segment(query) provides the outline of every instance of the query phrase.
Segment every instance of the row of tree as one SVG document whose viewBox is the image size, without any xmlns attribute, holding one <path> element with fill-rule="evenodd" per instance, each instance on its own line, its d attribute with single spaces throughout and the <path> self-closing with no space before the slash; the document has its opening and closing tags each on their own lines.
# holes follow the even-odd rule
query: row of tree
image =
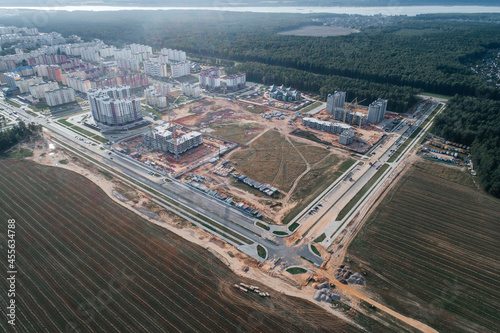
<svg viewBox="0 0 500 333">
<path fill-rule="evenodd" d="M 21 120 L 18 124 L 9 129 L 4 130 L 0 132 L 0 153 L 3 153 L 15 145 L 27 139 L 36 134 L 41 132 L 41 125 L 36 125 L 32 123 L 27 125 L 23 122 Z"/>
<path fill-rule="evenodd" d="M 445 110 L 436 118 L 433 129 L 434 133 L 452 141 L 470 145 L 471 149 L 472 160 L 480 183 L 485 190 L 493 196 L 500 197 L 500 101 L 496 101 L 489 99 L 482 99 L 474 97 L 466 97 L 457 95 L 450 100 Z"/>
<path fill-rule="evenodd" d="M 410 87 L 399 86 L 388 84 L 375 83 L 366 80 L 354 79 L 333 75 L 323 75 L 315 74 L 305 71 L 277 66 L 268 65 L 260 63 L 245 62 L 235 66 L 238 71 L 245 72 L 249 81 L 262 83 L 268 85 L 272 84 L 290 86 L 297 89 L 305 91 L 314 91 L 319 92 L 322 98 L 326 99 L 327 95 L 337 90 L 348 91 L 347 100 L 350 101 L 357 97 L 359 101 L 366 99 L 366 105 L 378 98 L 388 99 L 388 109 L 397 112 L 406 112 L 410 106 L 414 104 L 417 100 L 415 94 L 419 91 Z"/>
<path fill-rule="evenodd" d="M 99 38 L 118 47 L 131 43 L 149 44 L 158 49 L 165 47 L 181 49 L 204 58 L 234 61 L 238 63 L 232 70 L 240 70 L 247 73 L 248 80 L 270 84 L 283 84 L 303 90 L 319 92 L 323 97 L 336 90 L 348 91 L 348 101 L 356 97 L 370 101 L 380 97 L 389 100 L 389 110 L 405 112 L 415 101 L 414 95 L 421 90 L 449 95 L 460 95 L 453 98 L 445 112 L 436 121 L 435 131 L 448 139 L 470 145 L 473 149 L 472 156 L 482 185 L 491 195 L 500 195 L 499 139 L 500 119 L 498 114 L 500 95 L 499 89 L 486 83 L 482 78 L 471 71 L 465 64 L 484 56 L 488 49 L 499 47 L 500 24 L 496 24 L 500 18 L 499 14 L 484 14 L 479 23 L 477 15 L 428 15 L 403 18 L 383 27 L 372 27 L 351 35 L 331 37 L 315 37 L 282 35 L 277 32 L 306 25 L 320 24 L 310 20 L 321 15 L 242 13 L 207 11 L 123 11 L 119 12 L 65 12 L 52 15 L 51 20 L 39 29 L 46 32 L 57 31 L 65 35 L 77 34 L 85 39 Z M 15 25 L 25 21 L 21 16 L 0 17 L 0 23 Z"/>
<path fill-rule="evenodd" d="M 177 11 L 143 12 L 90 13 L 79 12 L 55 14 L 42 29 L 48 31 L 57 30 L 65 35 L 76 34 L 87 39 L 100 38 L 109 43 L 119 46 L 129 43 L 146 43 L 158 49 L 165 47 L 177 48 L 199 56 L 280 66 L 285 70 L 296 69 L 316 74 L 332 75 L 378 83 L 412 87 L 419 90 L 450 95 L 486 96 L 495 99 L 500 99 L 498 89 L 488 85 L 465 65 L 468 60 L 482 56 L 488 48 L 498 46 L 499 24 L 474 22 L 434 17 L 430 15 L 397 20 L 388 26 L 368 28 L 361 32 L 345 36 L 317 37 L 282 35 L 277 32 L 307 25 L 319 24 L 310 20 L 318 15 L 281 14 Z M 7 24 L 16 21 L 17 17 L 1 18 L 0 22 Z"/>
</svg>

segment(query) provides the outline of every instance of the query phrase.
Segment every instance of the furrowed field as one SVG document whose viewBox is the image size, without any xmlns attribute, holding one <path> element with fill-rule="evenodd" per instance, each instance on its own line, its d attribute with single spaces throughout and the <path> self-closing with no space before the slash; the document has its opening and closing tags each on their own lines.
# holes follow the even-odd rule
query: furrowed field
<svg viewBox="0 0 500 333">
<path fill-rule="evenodd" d="M 271 299 L 263 299 L 253 293 L 244 294 L 231 286 L 236 282 L 259 283 L 238 277 L 206 250 L 148 222 L 113 202 L 97 186 L 78 174 L 65 170 L 36 165 L 28 162 L 0 159 L 0 209 L 2 244 L 6 242 L 7 219 L 16 219 L 17 281 L 17 322 L 9 331 L 26 332 L 224 332 L 278 331 L 293 332 L 317 331 L 358 332 L 358 328 L 328 314 L 322 309 L 306 301 L 285 296 L 263 286 L 271 295 Z M 1 331 L 7 331 L 6 312 L 7 300 L 6 293 L 0 298 L 2 316 Z M 0 267 L 7 272 L 5 251 Z"/>
<path fill-rule="evenodd" d="M 499 275 L 500 259 L 500 201 L 481 192 L 439 177 L 442 166 L 434 165 L 436 175 L 430 175 L 427 167 L 425 173 L 413 166 L 397 186 L 392 190 L 369 219 L 348 249 L 347 258 L 349 265 L 367 272 L 367 288 L 369 293 L 398 312 L 421 321 L 442 332 L 500 332 L 500 279 Z"/>
</svg>

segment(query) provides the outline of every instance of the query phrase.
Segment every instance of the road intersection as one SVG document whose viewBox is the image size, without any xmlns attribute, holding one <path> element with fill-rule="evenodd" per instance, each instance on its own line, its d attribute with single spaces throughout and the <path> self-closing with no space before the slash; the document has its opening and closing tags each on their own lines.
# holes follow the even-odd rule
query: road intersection
<svg viewBox="0 0 500 333">
<path fill-rule="evenodd" d="M 177 180 L 151 176 L 150 169 L 138 162 L 114 153 L 110 155 L 108 149 L 103 149 L 103 144 L 89 144 L 76 138 L 79 134 L 56 122 L 51 117 L 43 115 L 35 116 L 0 99 L 0 106 L 5 110 L 16 112 L 24 121 L 38 123 L 56 135 L 58 145 L 88 160 L 100 168 L 103 168 L 132 185 L 152 195 L 156 203 L 170 210 L 234 245 L 244 252 L 260 261 L 265 260 L 257 255 L 257 244 L 263 246 L 267 250 L 266 260 L 281 260 L 291 265 L 304 265 L 306 260 L 318 267 L 323 263 L 323 259 L 310 251 L 310 245 L 315 238 L 325 232 L 325 238 L 322 244 L 327 248 L 361 210 L 367 211 L 367 205 L 372 195 L 381 187 L 420 139 L 432 122 L 430 120 L 423 130 L 418 127 L 430 115 L 439 103 L 435 103 L 424 115 L 412 124 L 408 123 L 398 128 L 370 151 L 368 155 L 362 157 L 295 218 L 286 226 L 268 225 L 269 231 L 257 226 L 258 220 L 242 213 L 228 204 L 189 187 Z M 389 165 L 381 177 L 346 215 L 344 219 L 336 221 L 338 213 L 376 174 L 380 165 Z M 388 162 L 392 155 L 411 134 L 416 129 L 421 130 L 395 161 Z M 298 234 L 296 243 L 286 239 L 291 234 L 288 229 L 295 221 L 301 224 L 294 232 Z M 308 214 L 311 208 L 321 204 L 321 209 L 314 215 Z M 276 231 L 286 232 L 288 235 L 275 235 Z M 349 181 L 354 177 L 354 182 Z"/>
</svg>

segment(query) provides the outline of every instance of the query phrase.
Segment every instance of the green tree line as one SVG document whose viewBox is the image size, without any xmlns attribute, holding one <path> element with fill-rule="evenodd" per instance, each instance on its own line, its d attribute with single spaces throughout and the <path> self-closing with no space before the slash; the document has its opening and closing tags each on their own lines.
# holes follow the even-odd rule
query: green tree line
<svg viewBox="0 0 500 333">
<path fill-rule="evenodd" d="M 299 70 L 315 74 L 336 76 L 382 84 L 411 87 L 417 90 L 449 95 L 456 94 L 500 99 L 500 92 L 470 70 L 465 64 L 468 60 L 482 56 L 486 50 L 499 44 L 500 25 L 489 22 L 469 22 L 460 15 L 461 20 L 431 15 L 401 18 L 384 27 L 367 28 L 360 32 L 346 36 L 318 37 L 279 35 L 278 32 L 306 25 L 318 24 L 311 19 L 325 15 L 238 13 L 207 11 L 127 11 L 99 13 L 78 12 L 55 14 L 42 29 L 47 32 L 55 30 L 65 35 L 76 34 L 87 39 L 98 38 L 120 47 L 128 43 L 146 43 L 157 49 L 168 47 L 181 49 L 197 56 L 217 58 L 241 62 L 279 66 L 285 71 Z M 9 24 L 15 22 L 18 16 L 0 18 L 0 23 Z M 382 97 L 382 91 L 371 94 Z"/>
<path fill-rule="evenodd" d="M 5 131 L 0 132 L 0 153 L 3 153 L 15 145 L 19 143 L 37 133 L 41 133 L 41 125 L 36 125 L 32 123 L 27 125 L 23 122 L 21 120 L 18 124 L 9 129 L 3 130 Z"/>
<path fill-rule="evenodd" d="M 450 100 L 446 108 L 440 115 L 436 117 L 433 129 L 434 133 L 452 141 L 462 143 L 471 146 L 471 157 L 481 185 L 487 192 L 496 197 L 500 197 L 500 101 L 496 101 L 489 99 L 482 99 L 474 97 L 466 97 L 457 95 Z"/>
</svg>

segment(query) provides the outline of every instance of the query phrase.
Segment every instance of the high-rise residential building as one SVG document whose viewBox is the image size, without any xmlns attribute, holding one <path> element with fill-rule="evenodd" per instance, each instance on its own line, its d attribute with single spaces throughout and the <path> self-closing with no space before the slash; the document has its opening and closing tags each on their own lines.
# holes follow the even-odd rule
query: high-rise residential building
<svg viewBox="0 0 500 333">
<path fill-rule="evenodd" d="M 376 124 L 377 123 L 384 119 L 387 107 L 387 100 L 381 99 L 380 98 L 373 102 L 369 105 L 368 114 L 368 123 Z"/>
<path fill-rule="evenodd" d="M 38 65 L 36 66 L 35 67 L 35 72 L 37 76 L 46 77 L 48 77 L 48 65 Z"/>
<path fill-rule="evenodd" d="M 162 64 L 168 64 L 169 62 L 169 60 L 168 55 L 164 54 L 159 54 L 161 55 L 153 55 L 149 56 L 149 61 Z"/>
<path fill-rule="evenodd" d="M 196 131 L 192 131 L 178 136 L 174 135 L 175 128 L 174 130 L 171 123 L 167 123 L 159 126 L 149 129 L 151 130 L 143 135 L 144 143 L 153 149 L 178 155 L 183 153 L 202 144 L 203 142 L 203 138 L 202 133 Z"/>
<path fill-rule="evenodd" d="M 145 61 L 149 61 L 150 53 L 139 52 L 137 53 L 132 53 L 132 57 L 141 63 Z"/>
<path fill-rule="evenodd" d="M 147 88 L 144 92 L 145 99 L 147 104 L 153 107 L 160 108 L 166 108 L 168 104 L 166 96 L 163 96 L 159 93 L 158 93 L 151 88 Z"/>
<path fill-rule="evenodd" d="M 158 62 L 147 61 L 143 63 L 144 68 L 144 72 L 149 75 L 157 77 L 167 77 L 168 75 L 168 67 L 166 64 L 162 64 Z"/>
<path fill-rule="evenodd" d="M 129 47 L 131 49 L 132 53 L 147 53 L 151 54 L 153 53 L 152 48 L 151 46 L 138 44 L 130 44 Z"/>
<path fill-rule="evenodd" d="M 200 87 L 204 89 L 216 91 L 221 89 L 220 69 L 218 68 L 212 68 L 200 72 L 199 77 L 199 81 Z"/>
<path fill-rule="evenodd" d="M 150 85 L 149 84 L 149 80 L 147 75 L 143 73 L 134 73 L 136 74 L 123 75 L 119 75 L 116 77 L 119 85 L 124 85 L 129 86 L 132 88 L 136 88 L 146 86 Z"/>
<path fill-rule="evenodd" d="M 189 62 L 185 61 L 181 61 L 183 62 L 175 63 L 171 64 L 171 74 L 172 78 L 175 78 L 189 75 L 190 73 L 190 66 Z"/>
<path fill-rule="evenodd" d="M 29 87 L 33 85 L 38 84 L 43 82 L 43 78 L 35 76 L 27 78 L 25 78 L 19 79 L 21 80 L 16 81 L 16 84 L 19 89 L 21 94 L 30 92 L 29 91 Z"/>
<path fill-rule="evenodd" d="M 326 132 L 328 132 L 336 134 L 342 134 L 343 132 L 351 129 L 351 126 L 343 123 L 337 122 L 322 121 L 315 118 L 307 117 L 303 118 L 302 119 L 302 125 L 312 128 L 313 128 Z"/>
<path fill-rule="evenodd" d="M 354 142 L 355 136 L 353 131 L 351 130 L 345 130 L 347 131 L 343 131 L 339 136 L 339 143 L 344 145 L 348 145 Z"/>
<path fill-rule="evenodd" d="M 232 91 L 241 89 L 245 87 L 246 85 L 246 74 L 242 73 L 238 73 L 240 74 L 229 75 L 227 76 L 226 81 L 226 86 L 228 91 Z"/>
<path fill-rule="evenodd" d="M 105 46 L 107 47 L 100 48 L 99 51 L 100 56 L 104 58 L 114 56 L 114 51 L 117 49 L 113 46 Z"/>
<path fill-rule="evenodd" d="M 91 50 L 82 50 L 81 52 L 81 56 L 82 60 L 94 62 L 99 62 L 100 60 L 100 58 L 99 51 Z"/>
<path fill-rule="evenodd" d="M 55 82 L 43 82 L 45 83 L 40 83 L 32 85 L 29 88 L 30 94 L 34 97 L 39 99 L 41 98 L 45 98 L 45 92 L 50 90 L 54 90 L 59 88 L 59 85 Z"/>
<path fill-rule="evenodd" d="M 168 56 L 170 62 L 171 61 L 180 62 L 185 61 L 187 60 L 186 53 L 183 51 L 172 49 L 163 48 L 160 53 Z"/>
<path fill-rule="evenodd" d="M 139 123 L 142 122 L 143 118 L 141 106 L 139 98 L 130 98 L 130 87 L 126 86 L 121 86 L 105 89 L 89 90 L 87 93 L 91 109 L 92 115 L 97 125 L 102 129 L 108 127 L 130 128 Z"/>
<path fill-rule="evenodd" d="M 17 89 L 17 81 L 21 79 L 20 75 L 16 73 L 8 72 L 10 73 L 5 73 L 4 76 L 6 78 L 7 84 L 9 87 L 9 89 L 13 90 Z"/>
<path fill-rule="evenodd" d="M 45 95 L 46 103 L 50 106 L 55 106 L 72 102 L 75 102 L 76 100 L 75 94 L 73 89 L 71 88 L 63 88 L 59 89 L 47 91 L 46 90 Z"/>
<path fill-rule="evenodd" d="M 89 80 L 85 79 L 72 75 L 67 75 L 66 78 L 66 84 L 70 87 L 76 91 L 87 93 L 87 91 L 91 89 L 91 84 Z"/>
<path fill-rule="evenodd" d="M 151 87 L 144 91 L 144 95 L 146 100 L 146 103 L 154 107 L 163 108 L 167 107 L 168 103 L 167 102 L 167 98 L 171 93 L 171 85 L 167 83 L 156 83 Z"/>
<path fill-rule="evenodd" d="M 184 82 L 181 86 L 181 90 L 183 94 L 189 97 L 196 98 L 200 97 L 201 93 L 201 91 L 200 87 L 193 84 L 185 83 Z"/>
<path fill-rule="evenodd" d="M 335 91 L 334 94 L 329 94 L 327 98 L 327 104 L 326 111 L 327 113 L 332 115 L 334 119 L 339 120 L 343 120 L 343 119 L 345 108 L 346 92 L 342 91 Z"/>
<path fill-rule="evenodd" d="M 58 65 L 49 65 L 47 69 L 48 74 L 48 78 L 54 81 L 61 82 L 62 80 L 61 76 L 62 74 L 62 70 L 60 66 Z"/>
<path fill-rule="evenodd" d="M 139 60 L 138 60 L 134 58 L 116 58 L 116 60 L 118 68 L 126 69 L 129 70 L 137 72 L 139 71 Z"/>
<path fill-rule="evenodd" d="M 132 54 L 132 50 L 130 49 L 124 48 L 126 49 L 116 49 L 113 51 L 113 55 L 115 59 L 115 60 L 120 58 L 121 59 L 129 59 L 133 58 Z"/>
</svg>

